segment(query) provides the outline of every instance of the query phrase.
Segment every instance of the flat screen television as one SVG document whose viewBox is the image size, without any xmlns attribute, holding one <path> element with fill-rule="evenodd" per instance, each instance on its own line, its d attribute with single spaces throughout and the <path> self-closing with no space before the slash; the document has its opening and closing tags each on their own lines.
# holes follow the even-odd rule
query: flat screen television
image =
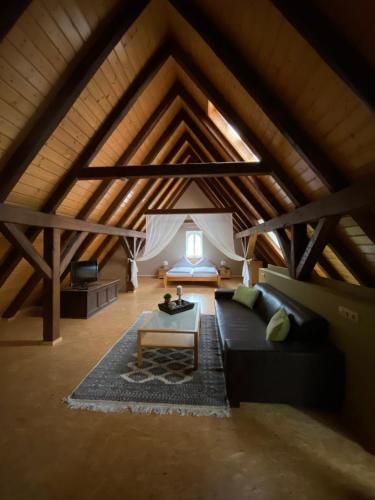
<svg viewBox="0 0 375 500">
<path fill-rule="evenodd" d="M 89 282 L 93 282 L 97 281 L 98 277 L 98 266 L 97 261 L 76 261 L 71 263 L 71 286 L 74 287 L 86 288 Z"/>
</svg>

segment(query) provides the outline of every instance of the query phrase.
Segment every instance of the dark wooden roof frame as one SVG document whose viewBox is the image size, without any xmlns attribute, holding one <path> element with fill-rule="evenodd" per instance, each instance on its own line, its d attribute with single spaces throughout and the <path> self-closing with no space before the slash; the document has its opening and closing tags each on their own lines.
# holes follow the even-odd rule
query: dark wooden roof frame
<svg viewBox="0 0 375 500">
<path fill-rule="evenodd" d="M 250 228 L 243 233 L 236 236 L 239 238 L 258 233 L 271 231 L 293 225 L 315 221 L 324 217 L 336 215 L 344 215 L 363 208 L 372 205 L 374 197 L 375 187 L 375 178 L 369 178 L 355 183 L 350 186 L 332 194 L 325 198 L 308 204 L 302 207 L 297 208 L 293 212 L 281 215 L 264 223 Z"/>
<path fill-rule="evenodd" d="M 337 190 L 348 184 L 344 176 L 334 164 L 318 146 L 312 140 L 288 110 L 280 99 L 276 96 L 271 88 L 254 67 L 248 62 L 225 34 L 219 31 L 212 21 L 198 6 L 194 0 L 168 0 L 172 5 L 206 43 L 215 55 L 232 74 L 241 85 L 260 107 L 320 179 L 329 190 Z"/>
<path fill-rule="evenodd" d="M 31 210 L 21 207 L 5 204 L 0 204 L 0 222 L 5 222 L 14 224 L 29 225 L 44 228 L 53 228 L 87 232 L 101 234 L 105 234 L 117 236 L 122 236 L 145 237 L 145 235 L 137 234 L 131 234 L 125 230 L 113 226 L 95 223 L 75 218 L 52 214 L 48 214 L 41 212 Z"/>
<path fill-rule="evenodd" d="M 304 205 L 310 201 L 306 197 L 300 190 L 275 157 L 273 157 L 257 136 L 231 107 L 225 99 L 203 74 L 199 67 L 192 62 L 192 61 L 178 45 L 174 44 L 171 48 L 174 58 L 188 76 L 200 89 L 204 94 L 214 105 L 229 123 L 236 127 L 240 134 L 242 139 L 255 153 L 260 158 L 272 168 L 274 178 L 290 199 L 297 206 Z M 355 277 L 361 284 L 367 284 L 368 269 L 360 262 L 358 258 L 345 244 L 340 235 L 336 232 L 332 235 L 330 245 L 332 250 L 345 266 Z"/>
<path fill-rule="evenodd" d="M 144 165 L 134 165 L 126 167 L 122 167 L 100 166 L 84 168 L 78 175 L 79 180 L 90 179 L 96 180 L 101 179 L 129 179 L 186 177 L 184 178 L 203 177 L 213 177 L 232 176 L 269 175 L 270 171 L 260 163 L 246 162 L 208 162 L 206 163 L 192 163 Z"/>
<path fill-rule="evenodd" d="M 149 3 L 149 0 L 141 0 L 135 3 L 130 1 L 122 2 L 100 25 L 83 47 L 78 55 L 71 63 L 64 77 L 46 100 L 43 110 L 33 121 L 28 130 L 15 150 L 9 156 L 1 171 L 0 182 L 0 203 L 5 200 L 32 161 L 38 153 L 46 141 L 61 121 L 109 54 Z"/>
<path fill-rule="evenodd" d="M 341 275 L 337 271 L 322 254 L 319 259 L 321 265 L 325 272 L 334 279 L 342 279 Z M 254 206 L 258 213 L 264 220 L 268 220 L 270 218 L 270 214 L 268 214 L 259 202 L 258 203 L 254 196 L 252 198 L 252 205 L 250 206 L 250 210 Z M 232 178 L 231 181 L 235 183 L 237 187 L 245 198 L 248 202 L 248 194 L 249 196 L 248 188 L 244 186 L 239 178 Z M 264 201 L 269 202 L 274 198 L 271 192 L 267 193 L 267 188 L 263 185 L 259 186 L 260 182 L 255 186 L 258 190 L 260 187 L 260 193 L 263 197 Z M 283 234 L 276 233 L 279 239 L 281 236 L 284 240 L 280 242 L 282 244 L 287 236 Z M 231 193 L 232 198 L 236 196 L 237 193 Z M 205 142 L 207 142 L 207 138 L 201 138 Z M 252 225 L 257 221 L 252 220 Z M 289 265 L 289 259 L 285 261 Z M 209 134 L 211 140 L 213 135 Z M 211 182 L 221 182 L 217 180 Z M 254 178 L 251 178 L 252 183 Z M 276 257 L 279 257 L 278 253 Z M 226 183 L 228 184 L 228 180 Z M 274 202 L 274 204 L 278 204 Z"/>
<path fill-rule="evenodd" d="M 271 0 L 274 5 L 307 42 L 311 45 L 320 56 L 365 104 L 371 111 L 375 113 L 375 77 L 374 70 L 361 53 L 329 19 L 310 2 L 296 2 L 292 0 Z"/>
<path fill-rule="evenodd" d="M 14 298 L 3 314 L 3 318 L 9 318 L 14 316 L 22 306 L 24 302 L 37 285 L 40 280 L 38 273 L 33 273 Z M 86 241 L 82 241 L 81 246 L 78 242 L 73 240 L 74 249 L 64 248 L 61 257 L 62 261 L 61 280 L 64 279 L 68 271 L 69 259 L 78 260 L 94 239 L 90 235 Z M 169 138 L 168 134 L 163 133 L 150 152 L 145 160 L 150 161 L 155 157 L 165 141 Z M 125 156 L 129 156 L 129 160 L 136 151 L 140 144 L 132 142 L 125 151 L 121 158 L 125 158 Z M 144 127 L 147 129 L 154 125 L 153 118 L 153 114 Z M 105 211 L 109 214 L 114 207 L 113 203 L 110 205 L 112 209 Z M 125 197 L 127 193 L 122 189 L 122 193 Z M 144 138 L 144 134 L 140 134 L 140 138 Z M 82 239 L 82 236 L 76 236 L 76 238 Z M 131 156 L 128 151 L 133 151 Z M 169 130 L 169 134 L 173 133 Z M 123 188 L 127 191 L 127 187 Z M 104 181 L 102 184 L 109 181 Z"/>
<path fill-rule="evenodd" d="M 31 2 L 31 0 L 14 0 L 10 1 L 5 1 L 1 2 L 0 7 L 0 43 L 6 35 L 11 29 L 17 20 L 22 14 Z"/>
<path fill-rule="evenodd" d="M 174 179 L 172 182 L 176 184 L 180 183 L 180 187 L 177 191 L 177 195 L 171 190 L 168 195 L 163 197 L 162 201 L 160 201 L 161 195 L 156 199 L 160 202 L 159 205 L 160 207 L 169 206 L 173 206 L 177 201 L 179 196 L 183 196 L 182 195 L 184 191 L 188 186 L 191 181 L 186 179 L 181 181 Z M 120 246 L 122 244 L 118 241 L 116 241 L 109 251 L 105 254 L 100 262 L 100 268 L 103 268 L 104 266 L 110 259 Z M 137 223 L 143 214 L 136 215 L 138 219 Z M 95 255 L 94 253 L 92 257 Z"/>
<path fill-rule="evenodd" d="M 72 166 L 41 208 L 42 212 L 54 212 L 62 202 L 75 184 L 77 175 L 81 168 L 88 166 L 116 128 L 119 123 L 126 115 L 134 103 L 164 64 L 168 58 L 169 54 L 169 50 L 167 46 L 162 46 L 149 60 L 126 90 L 116 105 L 111 111 L 73 163 Z M 14 252 L 9 252 L 0 265 L 0 286 L 4 283 L 21 259 L 21 254 Z M 33 242 L 40 232 L 37 228 L 28 228 L 25 233 L 30 241 Z M 139 144 L 133 143 L 128 150 L 135 152 Z M 111 184 L 107 184 L 108 190 Z"/>
<path fill-rule="evenodd" d="M 255 68 L 250 65 L 226 36 L 217 29 L 206 15 L 199 9 L 194 1 L 178 0 L 169 0 L 183 17 L 207 44 L 216 56 L 233 75 L 241 85 L 260 107 L 314 172 L 331 193 L 350 184 L 344 173 L 311 138 L 272 90 Z M 364 212 L 355 215 L 355 220 L 371 240 L 375 243 L 375 230 L 371 214 Z"/>
</svg>

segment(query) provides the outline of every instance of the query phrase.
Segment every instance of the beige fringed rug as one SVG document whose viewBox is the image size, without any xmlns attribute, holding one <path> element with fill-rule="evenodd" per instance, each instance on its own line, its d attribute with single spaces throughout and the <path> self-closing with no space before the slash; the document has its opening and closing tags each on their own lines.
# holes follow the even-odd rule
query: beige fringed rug
<svg viewBox="0 0 375 500">
<path fill-rule="evenodd" d="M 119 340 L 82 381 L 66 400 L 70 408 L 109 412 L 130 411 L 136 413 L 150 413 L 226 417 L 230 415 L 230 410 L 226 395 L 225 381 L 214 315 L 202 315 L 199 345 L 199 370 L 193 370 L 192 350 L 164 348 L 154 349 L 145 349 L 141 368 L 137 366 L 136 341 L 136 332 L 148 313 L 143 313 L 136 322 Z"/>
</svg>

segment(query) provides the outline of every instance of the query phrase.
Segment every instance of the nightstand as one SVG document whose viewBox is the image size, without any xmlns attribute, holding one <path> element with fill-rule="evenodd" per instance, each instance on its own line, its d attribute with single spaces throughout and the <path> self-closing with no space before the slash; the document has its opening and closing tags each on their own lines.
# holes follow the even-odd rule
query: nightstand
<svg viewBox="0 0 375 500">
<path fill-rule="evenodd" d="M 226 267 L 219 267 L 219 274 L 222 279 L 230 279 L 231 277 L 231 272 L 230 268 Z"/>
<path fill-rule="evenodd" d="M 166 274 L 169 269 L 169 267 L 167 267 L 161 266 L 160 268 L 159 266 L 158 273 L 158 278 L 160 279 L 164 279 L 164 278 Z"/>
</svg>

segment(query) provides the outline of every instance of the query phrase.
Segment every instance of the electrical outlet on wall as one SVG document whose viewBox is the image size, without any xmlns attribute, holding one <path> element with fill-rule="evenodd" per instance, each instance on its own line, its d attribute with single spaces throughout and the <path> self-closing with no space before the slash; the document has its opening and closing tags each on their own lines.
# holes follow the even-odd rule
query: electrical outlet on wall
<svg viewBox="0 0 375 500">
<path fill-rule="evenodd" d="M 339 306 L 338 309 L 340 315 L 346 319 L 353 322 L 358 322 L 358 313 L 350 309 L 343 306 Z"/>
</svg>

